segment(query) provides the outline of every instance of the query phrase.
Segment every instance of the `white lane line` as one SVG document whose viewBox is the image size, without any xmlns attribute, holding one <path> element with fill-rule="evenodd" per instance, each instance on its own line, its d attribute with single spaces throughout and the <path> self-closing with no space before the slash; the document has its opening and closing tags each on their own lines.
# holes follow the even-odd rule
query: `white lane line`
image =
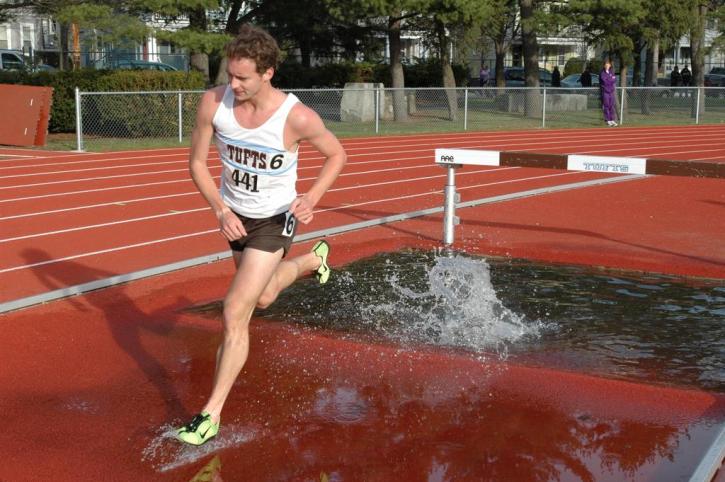
<svg viewBox="0 0 725 482">
<path fill-rule="evenodd" d="M 208 207 L 203 207 L 186 210 L 176 210 L 165 213 L 141 217 L 124 219 L 91 225 L 87 225 L 64 229 L 37 233 L 13 237 L 11 238 L 0 239 L 0 243 L 3 243 L 40 237 L 92 229 L 155 219 L 203 211 L 209 209 Z M 424 180 L 435 178 L 441 178 L 447 175 L 443 175 L 404 179 L 395 181 L 368 184 L 342 188 L 331 189 L 327 192 L 342 191 L 352 189 L 361 189 L 396 183 Z M 506 170 L 519 169 L 515 167 L 505 167 L 507 168 L 470 170 L 459 175 L 483 173 Z M 195 192 L 188 194 L 197 194 Z"/>
<path fill-rule="evenodd" d="M 119 151 L 136 155 L 130 155 L 126 157 L 116 157 L 105 159 L 95 159 L 76 161 L 70 161 L 69 163 L 102 162 L 107 162 L 140 159 L 147 159 L 150 157 L 167 157 L 184 155 L 188 155 L 188 150 L 184 154 L 184 152 L 168 154 L 153 154 L 153 151 L 147 151 L 140 149 L 141 150 L 127 151 Z M 66 152 L 60 152 L 53 156 L 47 156 L 35 157 L 32 159 L 54 159 L 58 157 L 63 157 L 67 156 L 76 157 L 80 155 L 84 157 L 95 156 L 100 156 L 104 157 L 109 153 L 80 153 L 73 155 L 74 153 L 70 151 Z M 2 160 L 1 162 L 8 162 L 13 160 Z M 30 167 L 32 166 L 25 165 L 21 167 Z"/>
<path fill-rule="evenodd" d="M 23 214 L 0 217 L 0 221 L 31 217 L 42 215 L 55 214 L 62 212 L 66 212 L 100 207 L 113 206 L 119 206 L 133 203 L 171 198 L 199 194 L 197 190 L 188 192 L 166 195 L 148 197 L 107 202 L 103 203 L 51 210 L 34 212 Z"/>
<path fill-rule="evenodd" d="M 5 179 L 26 177 L 48 175 L 52 175 L 83 172 L 98 170 L 103 170 L 118 169 L 138 167 L 149 166 L 155 166 L 171 164 L 177 164 L 183 162 L 189 163 L 186 161 L 165 161 L 167 162 L 133 164 L 125 165 L 119 165 L 67 170 L 58 170 L 39 172 L 6 175 L 0 176 L 0 179 Z M 31 166 L 21 166 L 26 169 Z M 7 167 L 6 167 L 1 169 L 12 169 Z M 58 168 L 58 163 L 54 165 Z M 35 168 L 40 166 L 32 166 Z"/>
<path fill-rule="evenodd" d="M 138 184 L 107 187 L 74 191 L 70 191 L 40 195 L 5 199 L 0 199 L 0 203 L 4 203 L 61 196 L 80 194 L 85 194 L 93 192 L 103 192 L 113 190 L 152 186 L 175 183 L 191 182 L 190 177 L 186 177 L 173 180 Z M 396 159 L 393 161 L 404 161 L 425 159 L 429 159 L 429 156 L 421 156 L 417 157 L 412 157 Z M 360 175 L 376 171 L 359 171 L 355 172 L 344 172 L 340 176 L 345 176 Z M 385 160 L 361 162 L 356 164 L 389 163 L 389 160 Z M 417 168 L 435 166 L 434 163 L 415 166 Z M 322 166 L 314 166 L 300 169 L 312 169 Z M 298 181 L 308 180 L 316 178 L 303 178 Z M 213 166 L 209 169 L 219 168 L 222 166 Z M 398 170 L 404 168 L 392 168 L 389 170 Z M 219 179 L 220 176 L 211 176 L 215 179 Z"/>
<path fill-rule="evenodd" d="M 348 204 L 341 206 L 314 211 L 316 213 L 345 210 L 345 209 L 384 202 L 389 201 L 395 201 L 412 198 L 436 194 L 443 194 L 444 190 L 436 190 L 423 193 L 369 201 L 353 204 Z M 507 180 L 461 187 L 457 187 L 457 190 L 463 190 L 517 182 L 540 179 L 567 175 L 580 174 L 584 174 L 581 172 L 567 172 L 554 174 Z M 466 174 L 464 173 L 459 173 L 459 175 Z"/>
<path fill-rule="evenodd" d="M 0 274 L 30 268 L 97 255 L 151 245 L 192 237 L 214 233 L 218 233 L 218 228 L 208 230 L 155 240 L 101 250 L 85 253 L 24 265 L 0 269 Z M 342 210 L 368 204 L 372 204 L 389 201 L 396 201 L 439 193 L 442 193 L 442 190 L 435 191 L 396 197 L 343 206 L 314 211 L 318 213 L 336 210 Z M 580 172 L 567 172 L 556 174 L 509 180 L 463 187 L 458 189 L 469 189 L 500 184 L 512 183 L 530 180 L 545 178 L 578 174 L 583 174 Z"/>
<path fill-rule="evenodd" d="M 4 243 L 21 240 L 66 233 L 86 230 L 129 223 L 161 218 L 209 210 L 208 206 L 207 207 L 199 208 L 181 211 L 174 211 L 161 214 L 135 218 L 131 218 L 117 221 L 76 227 L 53 231 L 44 232 L 4 239 L 0 239 L 0 243 Z"/>
<path fill-rule="evenodd" d="M 5 199 L 0 199 L 0 203 L 6 203 L 19 201 L 40 199 L 79 194 L 84 194 L 96 192 L 104 192 L 114 190 L 135 188 L 140 187 L 155 186 L 167 184 L 184 183 L 191 183 L 191 178 L 184 178 L 165 181 L 160 181 L 148 183 L 129 185 L 115 186 L 66 192 L 48 194 Z M 212 179 L 217 179 L 221 176 L 213 176 Z"/>
<path fill-rule="evenodd" d="M 188 171 L 188 169 L 174 169 L 172 170 L 168 170 L 145 172 L 119 175 L 103 176 L 88 178 L 82 178 L 58 181 L 29 184 L 24 184 L 0 187 L 2 190 L 23 188 L 41 186 L 45 186 L 69 183 L 90 181 L 114 179 L 127 177 L 148 176 L 150 175 L 171 173 L 184 171 Z"/>
<path fill-rule="evenodd" d="M 500 135 L 474 133 L 457 137 L 448 135 L 432 137 L 425 143 L 405 144 L 398 142 L 392 147 L 389 139 L 380 138 L 380 146 L 368 141 L 360 141 L 363 147 L 351 147 L 350 150 L 377 150 L 388 147 L 391 151 L 383 151 L 379 154 L 400 152 L 399 148 L 428 146 L 432 148 L 440 147 L 439 142 L 452 142 L 456 141 L 479 142 L 490 140 L 501 141 L 514 141 L 518 139 L 532 140 L 531 134 L 538 135 L 542 133 L 514 133 L 503 131 Z M 637 132 L 637 135 L 628 135 L 624 138 L 619 134 L 614 134 L 609 129 L 606 134 L 597 135 L 590 131 L 581 132 L 590 137 L 574 137 L 569 133 L 554 134 L 546 137 L 546 139 L 563 139 L 553 143 L 587 142 L 598 139 L 615 137 L 620 141 L 632 141 L 636 139 L 652 137 L 648 132 Z M 188 156 L 188 151 L 170 154 L 153 154 L 153 151 L 143 155 L 111 158 L 62 162 L 63 167 L 72 164 L 86 163 L 115 162 L 127 160 L 148 159 L 153 157 Z M 665 142 L 681 139 L 691 141 L 695 138 L 706 138 L 713 137 L 718 140 L 722 135 L 722 131 L 716 131 L 705 133 L 694 133 L 690 134 L 675 130 L 675 135 L 669 135 Z M 113 166 L 113 168 L 168 164 L 176 162 L 187 163 L 188 159 L 156 163 L 133 164 Z M 0 169 L 16 169 L 32 167 L 43 167 L 58 166 L 59 162 L 43 164 L 0 167 Z M 349 157 L 368 155 L 364 153 L 348 152 Z M 661 143 L 663 140 L 654 140 L 650 143 Z M 53 173 L 64 172 L 77 172 L 76 171 L 56 171 Z M 144 152 L 142 151 L 121 151 L 125 152 Z M 88 169 L 104 169 L 102 167 Z M 322 159 L 320 156 L 312 159 Z M 405 136 L 399 139 L 406 140 Z"/>
<path fill-rule="evenodd" d="M 99 207 L 115 206 L 147 201 L 160 200 L 198 194 L 198 191 L 189 191 L 187 192 L 147 197 L 119 200 L 101 203 L 58 209 L 42 211 L 38 211 L 29 213 L 0 217 L 0 221 L 38 216 L 41 215 L 54 214 L 71 211 L 89 209 Z M 431 166 L 429 164 L 421 165 L 403 168 L 392 168 L 388 170 L 394 170 L 418 168 L 426 168 Z M 349 175 L 364 174 L 368 172 L 363 172 L 359 173 L 345 173 L 341 175 Z M 491 172 L 496 171 L 501 169 L 490 169 Z M 219 175 L 212 178 L 218 180 Z M 16 198 L 20 200 L 29 198 Z M 306 179 L 300 179 L 301 182 Z"/>
<path fill-rule="evenodd" d="M 337 192 L 360 188 L 363 188 L 401 183 L 416 181 L 433 179 L 446 177 L 447 173 L 446 174 L 438 175 L 404 179 L 400 180 L 387 181 L 370 184 L 337 188 L 333 188 L 327 191 L 329 192 Z M 467 170 L 464 172 L 459 172 L 456 176 L 463 176 L 473 174 L 493 172 L 498 172 L 506 170 L 521 169 L 520 167 L 504 167 L 502 168 L 471 170 Z"/>
<path fill-rule="evenodd" d="M 136 173 L 106 176 L 101 176 L 48 182 L 31 184 L 22 184 L 0 187 L 2 190 L 23 188 L 30 187 L 45 186 L 70 183 L 114 179 L 128 177 L 148 176 L 160 174 L 164 174 L 178 172 L 189 172 L 187 167 L 182 169 L 177 169 L 157 171 L 147 171 Z M 402 161 L 433 158 L 431 156 L 420 156 L 416 157 L 395 158 L 380 160 L 354 163 L 354 165 L 384 162 L 389 162 Z M 299 170 L 319 169 L 323 166 L 302 166 L 297 169 Z M 209 166 L 209 169 L 220 169 L 221 165 Z M 8 177 L 19 177 L 28 176 L 28 174 L 13 176 L 5 176 Z M 44 174 L 54 174 L 52 172 Z M 406 151 L 409 152 L 418 152 L 416 151 Z M 33 174 L 34 176 L 40 174 Z"/>
<path fill-rule="evenodd" d="M 97 255 L 151 245 L 187 238 L 214 233 L 218 233 L 218 228 L 210 230 L 170 237 L 139 243 L 112 248 L 70 256 L 62 258 L 54 259 L 10 268 L 0 269 L 0 274 L 28 268 L 34 268 L 40 266 Z"/>
<path fill-rule="evenodd" d="M 722 146 L 716 149 L 707 149 L 697 150 L 689 149 L 685 151 L 668 151 L 662 152 L 652 151 L 646 152 L 639 151 L 631 156 L 633 157 L 642 157 L 646 158 L 653 155 L 660 155 L 660 156 L 694 153 L 705 152 L 723 152 L 722 142 L 715 144 L 697 144 L 698 147 L 709 146 L 709 145 Z M 631 152 L 631 149 L 605 149 L 601 150 L 592 150 L 582 151 L 583 154 L 606 154 L 616 152 Z M 683 160 L 678 162 L 688 162 Z"/>
</svg>

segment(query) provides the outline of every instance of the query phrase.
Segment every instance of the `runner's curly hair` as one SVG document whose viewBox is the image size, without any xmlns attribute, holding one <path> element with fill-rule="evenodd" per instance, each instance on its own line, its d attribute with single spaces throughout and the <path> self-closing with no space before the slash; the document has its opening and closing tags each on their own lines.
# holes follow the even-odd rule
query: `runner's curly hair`
<svg viewBox="0 0 725 482">
<path fill-rule="evenodd" d="M 270 68 L 276 68 L 280 60 L 281 52 L 276 41 L 269 33 L 262 29 L 248 24 L 243 24 L 240 28 L 238 35 L 226 45 L 225 51 L 227 58 L 232 59 L 247 58 L 255 61 L 256 65 L 256 71 L 261 75 Z"/>
</svg>

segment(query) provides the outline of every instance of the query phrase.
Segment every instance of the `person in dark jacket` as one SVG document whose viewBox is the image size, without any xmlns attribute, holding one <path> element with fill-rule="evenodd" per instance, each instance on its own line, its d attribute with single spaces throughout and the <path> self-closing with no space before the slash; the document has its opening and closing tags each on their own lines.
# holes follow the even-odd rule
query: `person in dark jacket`
<svg viewBox="0 0 725 482">
<path fill-rule="evenodd" d="M 587 65 L 584 70 L 580 76 L 580 82 L 583 88 L 584 87 L 591 87 L 592 85 L 592 78 L 590 70 L 590 67 Z"/>
<path fill-rule="evenodd" d="M 551 79 L 552 87 L 561 87 L 561 74 L 559 70 L 558 66 L 555 66 L 552 73 Z"/>
<path fill-rule="evenodd" d="M 602 107 L 605 121 L 609 127 L 617 126 L 615 119 L 615 98 L 616 76 L 612 69 L 611 61 L 605 60 L 603 69 L 599 75 L 599 79 Z"/>
<path fill-rule="evenodd" d="M 677 66 L 678 65 L 675 65 L 671 73 L 670 80 L 670 85 L 673 87 L 677 87 L 681 85 L 682 78 Z"/>
<path fill-rule="evenodd" d="M 682 86 L 688 87 L 691 86 L 692 80 L 692 74 L 687 65 L 685 65 L 685 67 L 681 70 L 680 74 L 682 82 Z"/>
</svg>

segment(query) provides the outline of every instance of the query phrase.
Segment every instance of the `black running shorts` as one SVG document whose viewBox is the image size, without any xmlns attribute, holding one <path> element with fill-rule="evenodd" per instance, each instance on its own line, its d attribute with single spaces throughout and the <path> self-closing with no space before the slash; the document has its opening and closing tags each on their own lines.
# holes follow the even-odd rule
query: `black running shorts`
<svg viewBox="0 0 725 482">
<path fill-rule="evenodd" d="M 238 240 L 229 242 L 230 248 L 234 251 L 242 251 L 246 248 L 251 248 L 273 253 L 278 251 L 281 247 L 284 250 L 283 257 L 287 255 L 297 228 L 297 222 L 295 216 L 287 212 L 270 217 L 258 219 L 245 217 L 237 213 L 233 213 L 239 218 L 243 225 L 247 235 Z"/>
</svg>

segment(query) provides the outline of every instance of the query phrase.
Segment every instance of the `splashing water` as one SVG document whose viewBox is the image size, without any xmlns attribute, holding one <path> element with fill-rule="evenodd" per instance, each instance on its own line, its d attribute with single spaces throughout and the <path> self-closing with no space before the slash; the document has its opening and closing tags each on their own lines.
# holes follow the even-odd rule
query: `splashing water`
<svg viewBox="0 0 725 482">
<path fill-rule="evenodd" d="M 506 345 L 515 341 L 525 335 L 536 335 L 537 325 L 525 323 L 523 318 L 505 307 L 499 299 L 491 283 L 489 267 L 485 260 L 465 257 L 454 254 L 450 256 L 435 256 L 433 265 L 426 273 L 427 283 L 420 289 L 410 288 L 407 280 L 394 273 L 387 276 L 387 280 L 393 292 L 394 300 L 384 303 L 371 303 L 363 307 L 363 313 L 373 318 L 398 320 L 394 334 L 401 339 L 447 346 L 462 347 L 477 350 L 492 350 L 502 356 L 506 355 Z"/>
<path fill-rule="evenodd" d="M 231 425 L 225 426 L 223 431 L 217 436 L 203 445 L 199 446 L 187 445 L 176 439 L 176 428 L 166 424 L 160 428 L 157 434 L 142 451 L 142 460 L 151 464 L 156 471 L 161 473 L 194 463 L 209 455 L 222 449 L 241 445 L 250 441 L 258 435 L 258 431 L 253 428 Z"/>
<path fill-rule="evenodd" d="M 310 282 L 294 284 L 269 310 L 262 313 L 264 317 L 296 321 L 320 327 L 375 334 L 404 343 L 418 343 L 461 348 L 478 352 L 493 353 L 505 359 L 510 344 L 525 336 L 537 336 L 541 327 L 540 323 L 528 321 L 505 306 L 499 299 L 491 282 L 489 266 L 485 260 L 452 253 L 410 251 L 406 253 L 402 264 L 399 259 L 400 255 L 381 254 L 361 264 L 355 263 L 335 272 L 335 276 L 323 291 Z"/>
</svg>

